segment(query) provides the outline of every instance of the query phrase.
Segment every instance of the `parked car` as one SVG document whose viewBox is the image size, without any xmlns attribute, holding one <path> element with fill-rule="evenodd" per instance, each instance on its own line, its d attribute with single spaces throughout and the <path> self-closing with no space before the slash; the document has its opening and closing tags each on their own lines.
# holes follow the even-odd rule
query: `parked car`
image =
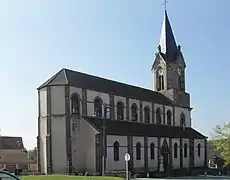
<svg viewBox="0 0 230 180">
<path fill-rule="evenodd" d="M 0 171 L 0 180 L 21 180 L 21 178 L 20 177 L 6 171 Z"/>
</svg>

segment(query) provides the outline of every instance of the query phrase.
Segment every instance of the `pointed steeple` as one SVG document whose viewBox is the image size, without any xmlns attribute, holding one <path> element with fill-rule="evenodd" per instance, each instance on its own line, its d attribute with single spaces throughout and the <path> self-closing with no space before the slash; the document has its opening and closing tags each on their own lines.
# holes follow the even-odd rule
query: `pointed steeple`
<svg viewBox="0 0 230 180">
<path fill-rule="evenodd" d="M 165 55 L 165 61 L 173 61 L 178 50 L 177 47 L 176 43 L 171 26 L 168 17 L 167 12 L 165 9 L 164 15 L 164 19 L 163 21 L 161 35 L 159 45 L 159 51 Z"/>
</svg>

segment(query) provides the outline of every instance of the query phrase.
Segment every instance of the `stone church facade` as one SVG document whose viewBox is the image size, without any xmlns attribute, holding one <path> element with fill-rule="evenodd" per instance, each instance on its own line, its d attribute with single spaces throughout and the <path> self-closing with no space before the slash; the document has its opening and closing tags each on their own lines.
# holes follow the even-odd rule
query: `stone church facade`
<svg viewBox="0 0 230 180">
<path fill-rule="evenodd" d="M 190 170 L 197 167 L 206 167 L 207 161 L 207 137 L 206 137 L 191 127 L 191 116 L 190 97 L 185 88 L 185 71 L 186 65 L 179 44 L 177 47 L 172 31 L 166 11 L 164 18 L 160 41 L 154 62 L 152 66 L 152 72 L 154 84 L 154 90 L 150 90 L 102 78 L 67 69 L 62 69 L 38 88 L 38 102 L 39 106 L 38 129 L 37 145 L 38 149 L 38 168 L 41 173 L 63 173 L 75 171 L 80 172 L 86 171 L 91 172 L 99 172 L 125 169 L 124 156 L 127 151 L 131 156 L 129 163 L 129 169 L 132 171 L 159 171 L 162 163 L 165 173 L 174 169 L 186 169 Z"/>
</svg>

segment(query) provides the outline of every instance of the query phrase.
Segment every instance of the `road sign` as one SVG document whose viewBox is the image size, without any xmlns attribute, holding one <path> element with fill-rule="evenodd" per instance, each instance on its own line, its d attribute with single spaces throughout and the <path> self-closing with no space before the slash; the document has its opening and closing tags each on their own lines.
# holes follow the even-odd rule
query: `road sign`
<svg viewBox="0 0 230 180">
<path fill-rule="evenodd" d="M 129 162 L 128 161 L 130 160 L 130 156 L 129 153 L 126 153 L 125 156 L 125 161 Z"/>
<path fill-rule="evenodd" d="M 130 156 L 128 152 L 127 154 L 126 152 L 125 157 L 126 171 L 126 180 L 130 179 L 129 178 L 128 167 L 128 161 L 130 160 Z"/>
</svg>

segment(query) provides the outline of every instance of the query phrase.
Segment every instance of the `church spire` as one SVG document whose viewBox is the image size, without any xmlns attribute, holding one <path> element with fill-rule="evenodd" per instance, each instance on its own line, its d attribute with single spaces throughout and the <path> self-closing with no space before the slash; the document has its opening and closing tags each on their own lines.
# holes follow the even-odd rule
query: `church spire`
<svg viewBox="0 0 230 180">
<path fill-rule="evenodd" d="M 165 55 L 165 61 L 173 61 L 175 59 L 175 55 L 178 50 L 177 49 L 176 41 L 175 40 L 170 23 L 168 18 L 167 11 L 165 8 L 164 15 L 164 19 L 163 21 L 161 33 L 159 45 L 159 51 Z"/>
<path fill-rule="evenodd" d="M 181 46 L 179 45 L 177 46 L 172 30 L 167 13 L 166 4 L 167 1 L 165 0 L 164 20 L 163 21 L 161 34 L 160 41 L 158 45 L 158 51 L 155 55 L 155 59 L 151 69 L 153 77 L 153 84 L 154 90 L 159 92 L 163 94 L 172 100 L 176 104 L 185 107 L 190 107 L 190 98 L 189 94 L 185 91 L 185 67 L 186 69 L 185 61 L 183 55 L 181 51 Z"/>
</svg>

